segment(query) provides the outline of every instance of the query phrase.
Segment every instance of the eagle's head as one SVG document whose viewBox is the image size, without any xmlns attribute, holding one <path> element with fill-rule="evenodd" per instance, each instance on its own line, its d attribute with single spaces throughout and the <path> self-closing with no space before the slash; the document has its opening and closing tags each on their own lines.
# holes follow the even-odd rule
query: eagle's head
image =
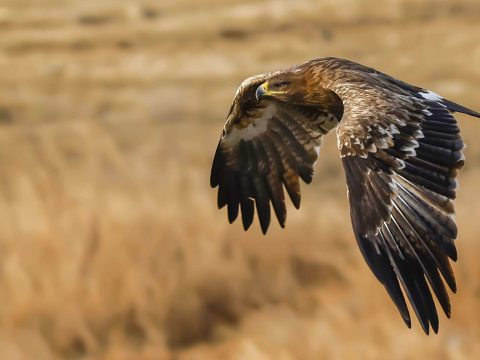
<svg viewBox="0 0 480 360">
<path fill-rule="evenodd" d="M 284 102 L 303 103 L 307 95 L 306 90 L 306 82 L 303 76 L 299 76 L 299 74 L 294 74 L 291 72 L 285 72 L 273 76 L 257 88 L 256 93 L 256 97 L 258 101 L 265 97 L 272 97 Z"/>
<path fill-rule="evenodd" d="M 260 101 L 264 98 L 273 98 L 281 101 L 287 103 L 304 106 L 322 108 L 331 112 L 339 119 L 343 116 L 343 103 L 339 96 L 334 92 L 321 86 L 318 78 L 304 71 L 293 70 L 291 71 L 285 71 L 274 75 L 257 87 L 255 94 L 257 101 Z"/>
</svg>

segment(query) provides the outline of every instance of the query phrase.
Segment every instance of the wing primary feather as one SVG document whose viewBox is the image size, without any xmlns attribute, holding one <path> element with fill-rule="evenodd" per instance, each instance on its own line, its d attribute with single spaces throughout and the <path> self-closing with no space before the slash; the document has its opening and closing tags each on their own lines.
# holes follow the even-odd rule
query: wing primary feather
<svg viewBox="0 0 480 360">
<path fill-rule="evenodd" d="M 454 135 L 452 134 L 458 134 L 461 132 L 460 131 L 458 127 L 455 123 L 449 123 L 442 121 L 437 121 L 429 120 L 423 123 L 422 124 L 422 129 L 427 129 L 440 132 Z"/>
<path fill-rule="evenodd" d="M 249 178 L 242 174 L 239 177 L 239 186 L 241 195 L 241 199 L 240 206 L 242 214 L 242 224 L 245 231 L 249 228 L 253 221 L 254 215 L 254 200 L 252 200 L 253 196 L 253 192 L 251 184 Z"/>
<path fill-rule="evenodd" d="M 281 227 L 284 228 L 285 226 L 286 217 L 287 213 L 285 201 L 285 197 L 281 180 L 281 171 L 279 168 L 279 164 L 281 167 L 281 161 L 278 157 L 278 154 L 272 144 L 266 139 L 262 139 L 263 141 L 259 144 L 262 148 L 268 161 L 270 168 L 269 172 L 266 176 L 270 197 L 275 214 Z"/>
<path fill-rule="evenodd" d="M 480 118 L 480 113 L 467 108 L 456 103 L 446 99 L 442 99 L 442 101 L 450 111 L 458 112 L 473 116 L 479 118 Z"/>
<path fill-rule="evenodd" d="M 219 187 L 217 197 L 217 205 L 218 209 L 222 209 L 228 202 L 228 196 L 226 188 L 226 186 L 223 181 L 222 183 L 219 184 Z"/>
<path fill-rule="evenodd" d="M 389 247 L 403 260 L 405 260 L 405 258 L 400 246 L 392 233 L 392 231 L 389 226 L 388 227 L 385 223 L 382 228 L 378 231 L 380 231 L 382 236 L 387 244 L 391 246 Z"/>
<path fill-rule="evenodd" d="M 391 264 L 390 264 L 389 259 L 384 250 L 379 248 L 379 253 L 373 244 L 373 241 L 355 231 L 355 236 L 362 254 L 368 265 L 379 281 L 383 284 L 389 295 L 395 304 L 401 316 L 408 328 L 411 328 L 411 318 L 402 292 L 396 275 Z M 379 236 L 382 236 L 380 232 Z"/>
<path fill-rule="evenodd" d="M 415 215 L 415 212 L 403 198 L 403 193 L 400 193 L 397 199 L 396 204 L 399 208 L 404 216 L 415 229 L 418 234 L 418 238 L 422 243 L 427 251 L 429 251 L 437 266 L 451 290 L 454 292 L 456 291 L 456 285 L 454 275 L 447 258 L 447 255 L 441 252 L 437 247 L 438 241 L 434 242 L 430 239 L 434 235 L 425 223 Z"/>
<path fill-rule="evenodd" d="M 254 214 L 254 200 L 253 202 L 254 195 L 250 177 L 253 167 L 253 161 L 249 154 L 244 140 L 243 139 L 238 143 L 239 165 L 238 186 L 240 190 L 240 207 L 242 214 L 242 223 L 244 230 L 247 230 L 253 222 Z"/>
<path fill-rule="evenodd" d="M 298 165 L 297 169 L 300 176 L 304 182 L 308 184 L 311 183 L 313 176 L 313 164 L 309 163 L 311 161 L 310 156 L 303 146 L 297 140 L 286 125 L 281 121 L 277 118 L 273 118 L 272 122 L 276 125 L 271 128 L 277 132 L 285 143 L 289 150 L 295 158 Z"/>
<path fill-rule="evenodd" d="M 383 244 L 382 244 L 393 268 L 398 278 L 402 284 L 404 290 L 408 297 L 425 333 L 428 335 L 429 331 L 429 319 L 427 316 L 428 311 L 424 300 L 414 280 L 410 274 L 410 272 L 408 268 L 400 258 L 394 256 L 390 250 L 384 238 L 380 237 L 382 240 Z"/>
<path fill-rule="evenodd" d="M 444 285 L 440 278 L 433 256 L 427 245 L 423 241 L 414 228 L 414 227 L 404 215 L 395 201 L 393 210 L 396 219 L 401 223 L 401 227 L 406 235 L 408 234 L 409 241 L 407 242 L 407 246 L 417 259 L 423 270 L 447 317 L 450 317 L 451 309 L 449 298 Z M 417 247 L 422 249 L 423 250 L 417 249 Z"/>
<path fill-rule="evenodd" d="M 285 144 L 282 140 L 279 134 L 273 131 L 269 133 L 268 138 L 271 142 L 274 148 L 278 154 L 283 166 L 282 179 L 283 183 L 292 202 L 295 208 L 299 209 L 301 202 L 301 196 L 298 172 L 297 165 L 292 157 L 291 153 L 285 148 Z"/>
<path fill-rule="evenodd" d="M 425 160 L 432 162 L 449 167 L 454 168 L 456 167 L 460 160 L 462 160 L 463 156 L 461 151 L 453 151 L 446 149 L 434 146 L 424 143 L 419 143 L 419 146 L 416 150 L 417 156 Z M 464 163 L 459 163 L 462 165 Z"/>
<path fill-rule="evenodd" d="M 222 171 L 223 171 L 224 165 L 224 158 L 221 147 L 221 141 L 220 141 L 217 146 L 214 157 L 211 170 L 210 183 L 211 187 L 213 188 L 219 185 Z"/>
<path fill-rule="evenodd" d="M 425 168 L 419 168 L 406 162 L 405 168 L 398 171 L 398 173 L 409 180 L 414 183 L 422 186 L 438 194 L 440 194 L 451 199 L 455 197 L 456 182 L 450 179 L 424 169 Z"/>
<path fill-rule="evenodd" d="M 266 234 L 270 223 L 270 207 L 268 191 L 263 177 L 259 171 L 263 169 L 263 165 L 259 165 L 259 159 L 257 159 L 253 143 L 251 142 L 246 142 L 247 148 L 249 155 L 252 159 L 255 159 L 254 163 L 256 164 L 252 172 L 252 178 L 253 188 L 255 196 L 255 203 L 257 210 L 257 214 L 261 227 L 263 234 Z"/>
<path fill-rule="evenodd" d="M 227 196 L 228 200 L 228 207 L 227 205 L 228 213 L 228 217 L 229 223 L 233 223 L 238 216 L 240 199 L 239 198 L 239 190 L 237 187 L 237 178 L 235 173 L 231 171 L 227 171 L 225 176 L 228 192 Z"/>
<path fill-rule="evenodd" d="M 451 151 L 458 151 L 462 150 L 465 146 L 463 142 L 460 138 L 451 140 L 440 139 L 436 138 L 425 138 L 418 140 L 419 143 L 423 143 L 439 147 L 442 147 L 450 150 Z"/>
<path fill-rule="evenodd" d="M 405 223 L 402 224 L 402 217 L 395 206 L 392 211 L 392 223 L 388 224 L 395 228 L 397 238 L 403 239 L 402 246 L 410 254 L 409 259 L 402 261 L 408 264 L 406 271 L 409 271 L 408 277 L 413 272 L 413 276 L 411 276 L 417 290 L 419 297 L 423 304 L 423 308 L 426 312 L 430 323 L 435 333 L 438 331 L 438 316 L 434 302 L 431 293 L 425 280 L 424 273 L 430 279 L 430 274 L 426 271 L 424 266 L 414 247 L 410 242 L 409 236 L 406 232 Z M 419 311 L 421 311 L 421 307 L 419 307 Z"/>
<path fill-rule="evenodd" d="M 450 258 L 455 261 L 457 257 L 457 253 L 453 241 L 457 234 L 456 226 L 452 219 L 448 216 L 435 209 L 431 206 L 429 206 L 416 195 L 412 192 L 406 189 L 402 184 L 398 183 L 398 188 L 402 190 L 404 202 L 408 203 L 409 208 L 413 211 L 419 221 L 426 225 L 428 229 L 426 234 L 430 233 L 437 239 L 439 244 Z"/>
<path fill-rule="evenodd" d="M 447 140 L 457 140 L 458 138 L 458 134 L 454 134 L 442 132 L 437 130 L 438 129 L 433 130 L 428 128 L 424 128 L 422 132 L 425 137 L 442 139 Z"/>
</svg>

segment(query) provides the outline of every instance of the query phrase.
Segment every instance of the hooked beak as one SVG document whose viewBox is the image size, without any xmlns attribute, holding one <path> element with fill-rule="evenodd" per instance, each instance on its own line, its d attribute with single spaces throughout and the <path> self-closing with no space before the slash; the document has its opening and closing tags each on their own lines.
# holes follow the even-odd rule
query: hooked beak
<svg viewBox="0 0 480 360">
<path fill-rule="evenodd" d="M 261 84 L 257 89 L 255 93 L 255 94 L 257 101 L 261 101 L 260 100 L 268 91 L 268 82 L 264 82 L 266 83 Z"/>
</svg>

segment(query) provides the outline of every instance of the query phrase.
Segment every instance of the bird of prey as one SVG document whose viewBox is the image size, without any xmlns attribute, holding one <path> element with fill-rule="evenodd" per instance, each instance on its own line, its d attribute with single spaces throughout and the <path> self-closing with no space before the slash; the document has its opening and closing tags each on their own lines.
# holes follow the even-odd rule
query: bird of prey
<svg viewBox="0 0 480 360">
<path fill-rule="evenodd" d="M 312 181 L 314 165 L 318 157 L 323 136 L 336 127 L 337 143 L 346 177 L 351 219 L 355 236 L 363 256 L 374 274 L 383 285 L 394 302 L 407 326 L 412 326 L 402 287 L 426 335 L 431 327 L 437 334 L 439 321 L 430 287 L 448 318 L 451 312 L 450 301 L 444 283 L 455 293 L 456 285 L 449 259 L 456 261 L 457 255 L 454 240 L 457 235 L 453 203 L 457 188 L 456 175 L 464 163 L 463 144 L 453 112 L 480 117 L 479 113 L 444 98 L 431 91 L 405 83 L 377 70 L 340 58 L 319 58 L 287 69 L 250 77 L 239 86 L 233 101 L 214 157 L 211 173 L 211 187 L 218 187 L 218 208 L 227 207 L 230 224 L 237 218 L 240 208 L 244 229 L 248 229 L 253 220 L 255 207 L 263 234 L 268 230 L 272 207 L 280 225 L 284 227 L 286 218 L 285 189 L 296 209 L 300 206 L 300 178 L 307 184 Z"/>
</svg>

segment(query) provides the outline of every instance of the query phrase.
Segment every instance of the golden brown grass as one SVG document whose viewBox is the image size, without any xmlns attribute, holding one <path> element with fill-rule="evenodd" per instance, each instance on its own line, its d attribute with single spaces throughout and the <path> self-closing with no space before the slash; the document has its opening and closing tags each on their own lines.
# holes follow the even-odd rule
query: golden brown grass
<svg viewBox="0 0 480 360">
<path fill-rule="evenodd" d="M 302 210 L 290 209 L 285 231 L 274 225 L 265 238 L 256 227 L 245 234 L 239 224 L 227 225 L 226 214 L 215 209 L 215 192 L 208 187 L 210 161 L 234 90 L 243 77 L 321 56 L 334 55 L 365 63 L 479 109 L 480 57 L 480 6 L 476 0 L 450 1 L 347 1 L 207 1 L 117 2 L 2 0 L 0 7 L 0 359 L 381 359 L 472 359 L 480 356 L 480 275 L 478 234 L 480 161 L 480 122 L 459 115 L 468 148 L 457 205 L 459 263 L 454 265 L 460 290 L 453 298 L 453 319 L 441 318 L 440 335 L 426 337 L 415 321 L 412 331 L 405 328 L 391 301 L 364 264 L 351 232 L 344 183 L 333 135 L 325 143 L 314 183 L 304 190 Z"/>
</svg>

